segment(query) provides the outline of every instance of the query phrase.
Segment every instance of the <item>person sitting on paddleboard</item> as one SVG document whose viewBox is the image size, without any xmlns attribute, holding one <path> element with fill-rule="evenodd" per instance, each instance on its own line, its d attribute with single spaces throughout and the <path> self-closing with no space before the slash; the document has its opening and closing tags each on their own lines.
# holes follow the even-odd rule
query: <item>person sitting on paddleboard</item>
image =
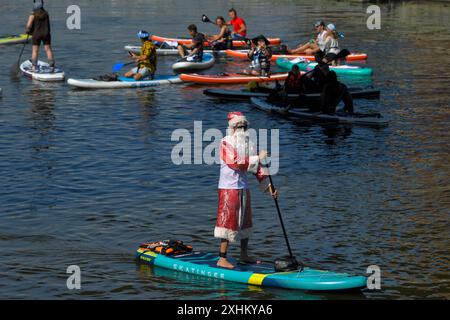
<svg viewBox="0 0 450 320">
<path fill-rule="evenodd" d="M 284 84 L 284 92 L 288 94 L 299 94 L 303 92 L 302 77 L 302 75 L 298 66 L 299 65 L 293 65 L 291 71 L 289 72 Z"/>
<path fill-rule="evenodd" d="M 248 131 L 249 123 L 243 113 L 239 112 L 230 112 L 227 117 L 228 121 L 228 125 L 227 136 L 221 140 L 220 151 L 220 177 L 218 187 L 218 206 L 217 219 L 214 231 L 214 236 L 221 239 L 219 255 L 217 266 L 227 268 L 234 268 L 234 265 L 227 260 L 227 251 L 229 243 L 239 240 L 241 245 L 240 263 L 258 263 L 258 261 L 248 255 L 248 243 L 252 230 L 252 214 L 250 198 L 250 193 L 247 176 L 249 172 L 255 175 L 261 186 L 264 191 L 269 191 L 272 197 L 277 197 L 278 192 L 270 185 L 268 177 L 268 169 L 260 164 L 267 156 L 267 152 L 262 150 L 257 154 L 255 145 L 250 139 Z"/>
<path fill-rule="evenodd" d="M 194 24 L 190 24 L 187 29 L 192 38 L 192 43 L 184 45 L 178 44 L 178 50 L 180 57 L 181 55 L 182 60 L 189 61 L 201 62 L 203 58 L 203 53 L 205 38 L 205 36 L 197 31 L 197 26 Z"/>
<path fill-rule="evenodd" d="M 327 34 L 325 22 L 319 21 L 315 23 L 314 28 L 317 35 L 315 38 L 304 44 L 300 45 L 294 49 L 289 49 L 286 51 L 290 54 L 301 54 L 312 55 L 320 50 L 324 51 L 325 41 Z"/>
<path fill-rule="evenodd" d="M 236 15 L 238 14 L 234 8 L 231 8 L 228 13 L 231 20 L 227 24 L 233 26 L 232 34 L 231 35 L 233 40 L 244 40 L 246 39 L 247 29 L 245 21 L 240 17 Z"/>
<path fill-rule="evenodd" d="M 156 47 L 154 43 L 150 40 L 150 36 L 148 32 L 144 30 L 138 32 L 137 36 L 141 39 L 142 45 L 139 55 L 134 54 L 130 53 L 131 58 L 137 63 L 137 67 L 135 67 L 128 71 L 124 76 L 128 78 L 134 77 L 133 78 L 138 81 L 145 78 L 153 79 L 156 71 L 157 58 Z"/>
<path fill-rule="evenodd" d="M 337 61 L 332 59 L 340 52 L 339 42 L 338 40 L 339 36 L 336 30 L 336 28 L 334 24 L 328 24 L 326 28 L 327 35 L 325 39 L 324 47 L 323 51 L 325 55 L 324 58 L 325 62 L 327 62 L 332 61 L 332 65 L 337 65 Z"/>
<path fill-rule="evenodd" d="M 337 105 L 342 101 L 344 102 L 344 111 L 351 113 L 354 111 L 353 106 L 353 100 L 351 95 L 348 90 L 347 86 L 337 80 L 337 76 L 335 72 L 331 70 L 327 73 L 326 80 L 323 90 L 321 94 L 321 112 L 329 114 L 335 114 Z"/>
<path fill-rule="evenodd" d="M 54 70 L 55 62 L 51 45 L 50 20 L 48 12 L 44 9 L 43 4 L 44 6 L 43 0 L 34 0 L 32 14 L 29 16 L 26 27 L 26 33 L 32 36 L 32 56 L 31 60 L 32 64 L 32 71 L 37 71 L 38 60 L 40 45 L 42 42 L 44 45 L 44 49 L 47 55 L 48 62 L 50 67 Z"/>
<path fill-rule="evenodd" d="M 225 20 L 222 16 L 218 16 L 215 21 L 215 23 L 218 27 L 220 31 L 219 34 L 207 37 L 208 41 L 210 42 L 213 49 L 214 50 L 224 50 L 232 48 L 231 32 L 228 27 Z"/>
<path fill-rule="evenodd" d="M 268 47 L 269 41 L 262 35 L 261 35 L 251 40 L 252 43 L 250 51 L 248 53 L 248 58 L 252 61 L 250 65 L 248 70 L 244 70 L 244 73 L 254 75 L 267 77 L 270 73 L 271 60 L 272 54 L 270 48 Z"/>
</svg>

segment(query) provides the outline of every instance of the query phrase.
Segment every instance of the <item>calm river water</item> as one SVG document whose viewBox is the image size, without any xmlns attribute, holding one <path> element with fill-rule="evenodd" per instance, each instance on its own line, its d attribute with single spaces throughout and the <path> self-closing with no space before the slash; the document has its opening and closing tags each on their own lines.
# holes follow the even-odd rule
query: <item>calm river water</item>
<svg viewBox="0 0 450 320">
<path fill-rule="evenodd" d="M 66 9 L 73 1 L 62 0 L 49 3 L 56 60 L 69 77 L 80 78 L 107 73 L 115 62 L 127 61 L 123 45 L 136 43 L 135 34 L 141 28 L 158 35 L 185 36 L 187 24 L 197 23 L 202 31 L 212 33 L 215 27 L 199 22 L 202 12 L 212 17 L 226 14 L 232 4 L 246 20 L 251 35 L 263 34 L 280 37 L 291 46 L 309 38 L 312 24 L 320 18 L 333 23 L 346 34 L 342 42 L 348 49 L 369 53 L 367 64 L 376 70 L 373 79 L 355 85 L 371 85 L 382 90 L 381 100 L 356 101 L 357 110 L 380 112 L 391 120 L 389 127 L 382 129 L 322 125 L 305 122 L 296 123 L 255 111 L 248 103 L 221 103 L 202 95 L 203 86 L 187 85 L 162 86 L 158 88 L 91 91 L 75 90 L 63 83 L 46 84 L 27 80 L 11 81 L 7 71 L 18 56 L 21 45 L 0 48 L 0 86 L 3 90 L 0 110 L 0 298 L 171 299 L 349 299 L 450 298 L 449 260 L 450 166 L 449 93 L 450 81 L 448 4 L 403 2 L 382 4 L 381 30 L 367 30 L 365 5 L 341 1 L 122 1 L 76 1 L 82 10 L 81 30 L 67 30 Z M 217 241 L 213 236 L 217 202 L 216 193 L 219 169 L 217 165 L 174 165 L 171 160 L 172 131 L 181 127 L 192 131 L 194 121 L 203 121 L 203 127 L 225 130 L 227 112 L 236 110 L 246 113 L 253 128 L 280 129 L 280 171 L 274 178 L 281 192 L 280 202 L 294 251 L 307 265 L 363 275 L 369 265 L 379 265 L 382 273 L 382 290 L 360 294 L 314 294 L 220 282 L 138 265 L 134 261 L 134 251 L 140 242 L 177 238 L 193 244 L 196 249 L 217 252 Z M 255 233 L 250 246 L 254 254 L 269 261 L 286 253 L 273 202 L 267 195 L 260 193 L 254 179 L 252 183 Z M 31 7 L 23 2 L 0 0 L 1 34 L 21 32 Z M 80 266 L 82 273 L 82 290 L 69 291 L 66 286 L 66 267 L 74 264 Z M 238 71 L 246 64 L 223 56 L 210 72 Z M 158 69 L 161 74 L 170 74 L 174 57 L 160 57 Z M 234 245 L 231 255 L 239 253 Z M 31 55 L 29 45 L 24 56 Z"/>
</svg>

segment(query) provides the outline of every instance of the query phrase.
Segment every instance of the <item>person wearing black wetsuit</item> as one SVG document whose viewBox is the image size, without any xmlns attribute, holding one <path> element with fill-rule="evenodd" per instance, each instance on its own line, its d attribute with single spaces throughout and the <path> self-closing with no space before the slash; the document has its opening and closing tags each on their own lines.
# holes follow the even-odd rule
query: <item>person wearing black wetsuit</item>
<svg viewBox="0 0 450 320">
<path fill-rule="evenodd" d="M 40 45 L 42 43 L 44 44 L 44 48 L 47 55 L 48 62 L 51 68 L 54 68 L 55 62 L 51 45 L 51 41 L 50 20 L 48 12 L 43 8 L 43 0 L 34 0 L 33 7 L 33 13 L 29 16 L 26 28 L 26 33 L 32 36 L 32 57 L 31 61 L 33 66 L 33 70 L 36 70 L 38 60 Z"/>
<path fill-rule="evenodd" d="M 307 73 L 303 78 L 304 85 L 306 93 L 318 93 L 322 91 L 326 82 L 326 78 L 329 72 L 330 72 L 329 65 L 323 61 L 324 55 L 323 51 L 319 51 L 319 52 L 315 54 L 315 59 L 318 64 L 314 67 L 313 71 Z"/>
<path fill-rule="evenodd" d="M 192 37 L 192 43 L 184 45 L 178 44 L 178 51 L 182 59 L 189 61 L 201 62 L 203 58 L 204 43 L 206 39 L 204 34 L 198 32 L 196 24 L 192 24 L 187 27 L 189 33 Z M 189 53 L 187 49 L 190 49 Z"/>
<path fill-rule="evenodd" d="M 321 94 L 321 112 L 329 114 L 335 114 L 337 105 L 342 101 L 344 102 L 344 111 L 351 113 L 353 113 L 353 101 L 351 96 L 346 85 L 338 81 L 335 71 L 330 71 L 327 75 L 325 84 L 323 90 Z"/>
</svg>

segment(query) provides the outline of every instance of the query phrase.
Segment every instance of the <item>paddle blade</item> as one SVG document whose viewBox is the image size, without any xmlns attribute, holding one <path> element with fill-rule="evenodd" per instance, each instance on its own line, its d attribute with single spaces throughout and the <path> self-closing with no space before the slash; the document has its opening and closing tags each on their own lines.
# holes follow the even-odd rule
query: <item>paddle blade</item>
<svg viewBox="0 0 450 320">
<path fill-rule="evenodd" d="M 116 63 L 113 67 L 112 69 L 114 73 L 115 72 L 116 72 L 120 70 L 124 67 L 124 63 Z"/>
<path fill-rule="evenodd" d="M 20 67 L 18 62 L 15 63 L 15 64 L 11 66 L 10 71 L 10 76 L 13 77 L 17 77 L 20 71 Z"/>
<path fill-rule="evenodd" d="M 204 14 L 203 14 L 201 19 L 203 23 L 204 22 L 207 23 L 211 22 L 211 20 Z"/>
</svg>

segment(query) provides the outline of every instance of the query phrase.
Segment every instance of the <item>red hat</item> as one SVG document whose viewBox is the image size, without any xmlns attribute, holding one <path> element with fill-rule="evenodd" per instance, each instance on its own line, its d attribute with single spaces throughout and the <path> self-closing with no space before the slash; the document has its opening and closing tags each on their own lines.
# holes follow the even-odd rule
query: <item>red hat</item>
<svg viewBox="0 0 450 320">
<path fill-rule="evenodd" d="M 242 112 L 236 111 L 232 111 L 234 112 L 229 112 L 227 117 L 228 121 L 228 124 L 230 128 L 234 128 L 236 125 L 237 124 L 241 122 L 244 122 L 248 124 L 248 121 Z"/>
</svg>

